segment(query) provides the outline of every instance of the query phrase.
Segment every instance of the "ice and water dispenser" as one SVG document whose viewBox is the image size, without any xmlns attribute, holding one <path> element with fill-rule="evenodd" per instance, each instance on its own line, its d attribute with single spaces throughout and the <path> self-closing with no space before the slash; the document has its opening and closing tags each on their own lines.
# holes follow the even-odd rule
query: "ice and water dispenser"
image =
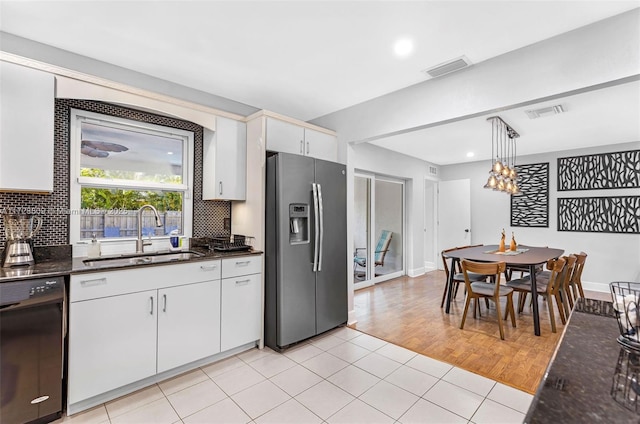
<svg viewBox="0 0 640 424">
<path fill-rule="evenodd" d="M 308 228 L 309 224 L 309 209 L 308 204 L 289 204 L 289 216 L 290 226 L 289 230 L 290 240 L 290 244 L 296 244 L 307 243 L 309 240 L 309 232 Z"/>
</svg>

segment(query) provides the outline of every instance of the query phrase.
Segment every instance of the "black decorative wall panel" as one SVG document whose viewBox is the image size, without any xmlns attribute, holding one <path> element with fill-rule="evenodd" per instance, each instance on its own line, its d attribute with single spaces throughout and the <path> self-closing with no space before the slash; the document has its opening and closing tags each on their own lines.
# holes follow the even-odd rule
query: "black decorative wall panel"
<svg viewBox="0 0 640 424">
<path fill-rule="evenodd" d="M 55 105 L 54 152 L 54 190 L 52 194 L 12 193 L 13 192 L 0 193 L 0 211 L 31 211 L 43 217 L 43 228 L 34 238 L 34 245 L 39 246 L 47 246 L 64 245 L 69 243 L 69 217 L 68 212 L 70 208 L 69 191 L 70 180 L 69 169 L 69 143 L 70 109 L 74 108 L 134 120 L 187 130 L 194 132 L 194 177 L 193 200 L 193 237 L 202 237 L 214 235 L 228 235 L 230 230 L 224 230 L 224 219 L 231 216 L 231 202 L 202 200 L 202 174 L 203 128 L 195 123 L 136 110 L 101 102 L 71 99 L 56 99 Z M 4 246 L 4 224 L 0 218 L 0 246 Z"/>
<path fill-rule="evenodd" d="M 558 198 L 558 231 L 613 233 L 640 234 L 640 196 L 614 196 L 610 197 L 591 197 L 569 198 Z"/>
<path fill-rule="evenodd" d="M 558 191 L 603 189 L 640 188 L 640 150 L 628 151 L 558 158 Z"/>
<path fill-rule="evenodd" d="M 519 185 L 522 195 L 516 196 L 511 196 L 511 227 L 549 227 L 548 215 L 549 211 L 549 163 L 543 163 L 520 165 L 516 167 L 519 177 Z"/>
</svg>

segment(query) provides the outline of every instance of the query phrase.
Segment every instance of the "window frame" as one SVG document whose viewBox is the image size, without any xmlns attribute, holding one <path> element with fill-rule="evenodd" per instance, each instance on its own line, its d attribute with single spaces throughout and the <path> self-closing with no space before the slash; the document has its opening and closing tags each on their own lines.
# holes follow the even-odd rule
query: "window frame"
<svg viewBox="0 0 640 424">
<path fill-rule="evenodd" d="M 190 131 L 98 113 L 72 108 L 70 112 L 70 215 L 69 239 L 71 244 L 87 244 L 87 239 L 80 239 L 81 211 L 81 188 L 88 187 L 122 189 L 130 189 L 140 191 L 177 191 L 183 193 L 182 211 L 183 225 L 183 236 L 192 237 L 193 229 L 193 200 L 194 158 L 194 133 Z M 181 139 L 183 148 L 182 155 L 182 180 L 181 184 L 88 177 L 80 176 L 81 166 L 81 127 L 82 122 L 86 122 L 155 135 Z M 100 238 L 102 243 L 130 245 L 137 238 L 129 237 L 120 238 Z M 150 238 L 153 240 L 168 239 L 169 235 L 161 235 Z"/>
</svg>

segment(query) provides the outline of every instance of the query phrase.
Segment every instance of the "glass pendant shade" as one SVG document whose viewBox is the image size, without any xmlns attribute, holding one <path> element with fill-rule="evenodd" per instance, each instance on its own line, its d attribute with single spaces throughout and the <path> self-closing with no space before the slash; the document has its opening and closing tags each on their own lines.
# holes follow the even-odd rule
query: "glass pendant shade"
<svg viewBox="0 0 640 424">
<path fill-rule="evenodd" d="M 500 191 L 515 195 L 521 194 L 520 190 L 517 184 L 518 176 L 515 168 L 516 158 L 516 148 L 515 139 L 519 137 L 518 133 L 498 116 L 493 116 L 486 119 L 492 123 L 491 143 L 491 157 L 492 159 L 490 175 L 484 187 L 492 189 L 496 191 Z"/>
<path fill-rule="evenodd" d="M 505 187 L 505 191 L 509 193 L 513 193 L 513 184 L 511 180 L 508 180 Z"/>
<path fill-rule="evenodd" d="M 495 176 L 495 175 L 492 174 L 488 179 L 486 185 L 483 187 L 493 189 L 496 187 L 498 182 Z"/>
</svg>

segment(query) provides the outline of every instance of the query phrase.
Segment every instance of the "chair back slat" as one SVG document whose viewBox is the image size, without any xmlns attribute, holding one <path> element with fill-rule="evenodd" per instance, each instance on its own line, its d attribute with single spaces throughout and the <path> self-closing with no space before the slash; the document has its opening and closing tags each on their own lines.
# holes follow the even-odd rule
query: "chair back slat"
<svg viewBox="0 0 640 424">
<path fill-rule="evenodd" d="M 484 262 L 477 262 L 464 259 L 461 262 L 462 269 L 465 279 L 465 286 L 469 292 L 471 289 L 471 282 L 468 276 L 468 272 L 491 276 L 494 283 L 494 291 L 497 295 L 499 291 L 500 281 L 501 274 L 506 270 L 506 262 L 492 262 L 488 263 Z"/>
<path fill-rule="evenodd" d="M 547 294 L 553 294 L 557 291 L 564 280 L 566 270 L 565 266 L 567 261 L 562 257 L 557 259 L 551 260 L 547 262 L 547 269 L 552 272 L 548 282 L 547 289 Z"/>
</svg>

